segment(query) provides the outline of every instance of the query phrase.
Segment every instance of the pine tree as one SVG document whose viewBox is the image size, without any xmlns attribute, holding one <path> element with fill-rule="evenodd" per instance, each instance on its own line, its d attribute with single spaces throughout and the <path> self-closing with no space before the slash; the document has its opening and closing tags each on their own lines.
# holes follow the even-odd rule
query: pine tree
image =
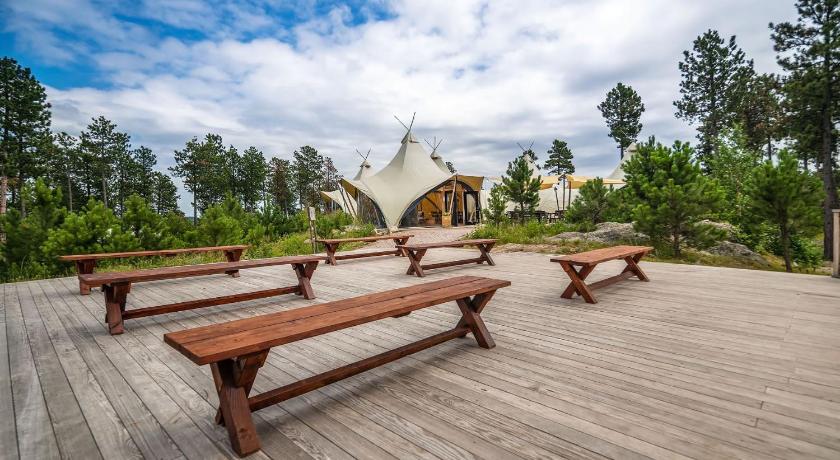
<svg viewBox="0 0 840 460">
<path fill-rule="evenodd" d="M 605 100 L 597 107 L 606 121 L 607 125 L 610 130 L 609 136 L 617 142 L 620 150 L 620 158 L 623 159 L 625 149 L 637 140 L 642 128 L 640 118 L 645 109 L 640 97 L 632 87 L 619 82 L 616 86 L 608 92 Z"/>
<path fill-rule="evenodd" d="M 0 225 L 5 236 L 5 243 L 0 248 L 3 256 L 2 260 L 8 271 L 26 265 L 33 271 L 49 274 L 41 267 L 52 264 L 52 260 L 44 255 L 41 247 L 47 239 L 49 230 L 62 224 L 66 211 L 63 207 L 60 189 L 50 189 L 43 180 L 39 178 L 32 184 L 27 185 L 20 197 L 28 202 L 29 214 L 25 217 L 16 209 L 12 209 L 0 218 Z"/>
<path fill-rule="evenodd" d="M 527 153 L 525 153 L 508 164 L 506 175 L 502 177 L 502 189 L 507 199 L 514 202 L 520 218 L 520 223 L 524 224 L 526 212 L 531 214 L 539 204 L 539 192 L 541 181 L 540 176 L 532 177 L 532 171 L 526 158 Z"/>
<path fill-rule="evenodd" d="M 157 163 L 157 157 L 149 147 L 141 146 L 131 151 L 131 156 L 135 170 L 133 177 L 129 178 L 127 190 L 125 192 L 126 196 L 133 194 L 137 194 L 147 202 L 152 202 L 154 198 L 155 186 L 154 188 L 156 171 L 154 169 Z"/>
<path fill-rule="evenodd" d="M 23 215 L 26 215 L 25 203 L 18 198 L 27 180 L 38 176 L 43 166 L 44 151 L 52 144 L 49 128 L 51 119 L 50 104 L 46 102 L 46 91 L 29 69 L 22 67 L 13 58 L 5 57 L 0 60 L 0 214 L 5 213 L 8 188 L 11 185 L 12 205 L 19 206 Z M 13 178 L 12 184 L 8 183 Z"/>
<path fill-rule="evenodd" d="M 602 178 L 596 177 L 595 179 L 587 181 L 579 190 L 577 198 L 572 203 L 565 217 L 571 222 L 593 225 L 606 221 L 605 217 L 609 214 L 612 203 L 609 199 L 610 192 L 605 185 Z"/>
<path fill-rule="evenodd" d="M 723 128 L 729 126 L 736 117 L 744 94 L 746 83 L 753 73 L 753 60 L 746 60 L 744 52 L 736 45 L 735 36 L 731 36 L 728 43 L 714 30 L 709 30 L 694 41 L 692 52 L 684 51 L 684 60 L 678 64 L 682 75 L 680 86 L 681 98 L 674 102 L 677 117 L 699 125 L 699 158 L 704 164 L 713 153 L 716 139 Z"/>
<path fill-rule="evenodd" d="M 290 214 L 293 210 L 295 198 L 295 194 L 291 188 L 293 180 L 290 161 L 274 157 L 269 161 L 269 169 L 268 190 L 275 206 L 281 210 L 286 215 Z"/>
<path fill-rule="evenodd" d="M 760 163 L 761 153 L 750 147 L 750 139 L 737 124 L 734 128 L 725 129 L 719 137 L 716 149 L 716 155 L 710 159 L 708 164 L 712 178 L 716 179 L 725 192 L 727 207 L 722 211 L 722 215 L 728 222 L 744 227 L 748 200 L 746 193 L 746 185 L 754 170 Z"/>
<path fill-rule="evenodd" d="M 166 230 L 161 216 L 153 210 L 143 198 L 136 194 L 133 194 L 125 200 L 125 210 L 121 220 L 122 224 L 124 230 L 132 234 L 139 244 L 142 249 L 147 250 L 164 249 L 161 245 Z"/>
<path fill-rule="evenodd" d="M 293 155 L 294 161 L 292 165 L 295 181 L 295 189 L 298 194 L 298 201 L 301 207 L 312 206 L 316 206 L 320 201 L 318 192 L 323 180 L 323 166 L 324 160 L 317 150 L 310 146 L 302 146 L 300 149 L 295 151 Z"/>
<path fill-rule="evenodd" d="M 241 203 L 246 211 L 253 212 L 257 210 L 258 203 L 264 200 L 264 185 L 266 181 L 268 173 L 268 166 L 262 152 L 252 146 L 245 150 L 240 160 L 239 176 L 237 180 Z"/>
<path fill-rule="evenodd" d="M 819 232 L 820 226 L 820 208 L 824 195 L 818 179 L 809 173 L 800 171 L 795 157 L 784 151 L 779 156 L 778 165 L 768 161 L 757 168 L 748 186 L 747 193 L 750 198 L 750 210 L 756 217 L 773 223 L 777 228 L 782 248 L 786 271 L 792 272 L 791 238 L 795 236 L 804 236 L 809 237 Z"/>
<path fill-rule="evenodd" d="M 158 214 L 163 215 L 179 211 L 178 203 L 179 197 L 178 191 L 176 186 L 170 177 L 163 173 L 154 170 L 152 177 L 151 185 L 152 195 L 151 203 Z"/>
<path fill-rule="evenodd" d="M 774 143 L 781 139 L 783 135 L 783 117 L 781 95 L 781 83 L 778 77 L 772 74 L 761 74 L 748 79 L 738 116 L 738 120 L 746 137 L 746 147 L 755 151 L 763 151 L 768 159 L 772 159 L 774 148 Z"/>
<path fill-rule="evenodd" d="M 53 136 L 53 143 L 54 147 L 48 159 L 48 175 L 56 186 L 60 186 L 64 191 L 63 195 L 66 199 L 66 205 L 71 213 L 74 209 L 74 197 L 78 197 L 79 193 L 79 179 L 78 174 L 81 169 L 80 160 L 79 144 L 77 139 L 65 132 L 61 132 Z"/>
<path fill-rule="evenodd" d="M 488 208 L 484 210 L 485 219 L 486 219 L 495 226 L 505 221 L 505 211 L 507 206 L 507 202 L 503 186 L 496 184 L 491 189 L 488 198 Z"/>
<path fill-rule="evenodd" d="M 102 201 L 106 208 L 112 204 L 114 195 L 111 185 L 115 174 L 118 176 L 117 185 L 119 193 L 120 182 L 126 177 L 118 170 L 118 164 L 124 164 L 125 160 L 129 155 L 129 136 L 124 133 L 118 132 L 116 124 L 102 116 L 93 119 L 84 132 L 80 136 L 80 146 L 86 161 L 90 161 L 91 169 L 91 175 L 85 179 L 91 182 L 88 186 L 89 190 L 94 190 L 98 188 L 98 198 Z"/>
<path fill-rule="evenodd" d="M 823 211 L 824 242 L 823 247 L 825 259 L 831 258 L 833 249 L 832 235 L 833 231 L 832 209 L 840 207 L 837 188 L 835 159 L 837 146 L 836 126 L 840 117 L 840 3 L 836 0 L 797 0 L 796 5 L 799 16 L 796 23 L 770 24 L 775 50 L 779 53 L 777 60 L 781 67 L 790 72 L 789 80 L 794 81 L 799 98 L 816 103 L 807 112 L 816 112 L 807 118 L 818 120 L 819 153 L 818 157 L 825 196 Z"/>
<path fill-rule="evenodd" d="M 648 142 L 639 146 L 637 153 L 624 166 L 625 180 L 636 205 L 633 212 L 635 229 L 648 235 L 655 244 L 661 248 L 668 244 L 674 256 L 680 257 L 682 248 L 687 241 L 701 247 L 723 236 L 719 232 L 700 221 L 711 216 L 723 206 L 724 192 L 716 182 L 702 174 L 700 167 L 692 158 L 694 152 L 687 144 L 676 141 L 672 148 L 665 147 L 651 138 Z"/>
<path fill-rule="evenodd" d="M 552 142 L 552 147 L 547 151 L 548 157 L 543 167 L 547 173 L 559 176 L 564 176 L 570 174 L 574 174 L 575 168 L 572 162 L 573 158 L 573 153 L 569 148 L 567 142 L 556 139 Z"/>
<path fill-rule="evenodd" d="M 197 224 L 199 211 L 203 211 L 212 205 L 221 201 L 229 184 L 224 158 L 229 151 L 224 148 L 221 136 L 207 133 L 203 141 L 193 138 L 187 142 L 183 150 L 175 151 L 175 165 L 169 168 L 173 175 L 182 179 L 186 190 L 193 194 L 193 222 Z"/>
</svg>

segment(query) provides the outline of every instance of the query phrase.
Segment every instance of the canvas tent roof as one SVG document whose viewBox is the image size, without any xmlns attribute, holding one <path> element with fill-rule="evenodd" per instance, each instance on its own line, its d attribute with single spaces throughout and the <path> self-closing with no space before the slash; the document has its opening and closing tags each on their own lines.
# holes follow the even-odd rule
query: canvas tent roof
<svg viewBox="0 0 840 460">
<path fill-rule="evenodd" d="M 344 191 L 341 189 L 331 191 L 320 191 L 321 195 L 327 199 L 332 201 L 339 205 L 343 211 L 353 216 L 356 214 L 355 200 Z"/>
<path fill-rule="evenodd" d="M 624 156 L 616 167 L 610 175 L 605 178 L 605 184 L 607 179 L 616 180 L 621 181 L 622 185 L 624 183 L 625 173 L 623 169 L 623 165 L 633 157 L 637 151 L 637 143 L 632 143 L 625 151 Z"/>
<path fill-rule="evenodd" d="M 377 204 L 388 228 L 393 229 L 397 228 L 403 215 L 413 203 L 430 191 L 451 180 L 454 175 L 448 171 L 448 168 L 444 169 L 433 159 L 429 155 L 409 131 L 403 138 L 399 151 L 386 167 L 376 173 L 362 177 L 358 180 L 345 182 L 354 187 L 369 197 Z"/>
</svg>

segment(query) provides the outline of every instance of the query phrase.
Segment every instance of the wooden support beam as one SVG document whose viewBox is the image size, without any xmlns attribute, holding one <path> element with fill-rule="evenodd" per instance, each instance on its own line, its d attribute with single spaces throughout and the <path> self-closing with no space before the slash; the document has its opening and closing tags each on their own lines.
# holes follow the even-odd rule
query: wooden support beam
<svg viewBox="0 0 840 460">
<path fill-rule="evenodd" d="M 835 209 L 833 212 L 833 255 L 832 276 L 836 278 L 840 278 L 840 209 Z"/>
<path fill-rule="evenodd" d="M 200 299 L 164 305 L 127 310 L 122 313 L 123 319 L 130 319 L 188 310 L 232 303 L 282 295 L 292 293 L 299 293 L 301 289 L 299 285 L 285 287 L 231 295 L 205 299 Z"/>
<path fill-rule="evenodd" d="M 250 411 L 256 411 L 320 388 L 330 384 L 350 377 L 409 355 L 445 342 L 452 339 L 464 336 L 471 331 L 469 327 L 458 327 L 392 350 L 296 382 L 249 398 Z"/>
</svg>

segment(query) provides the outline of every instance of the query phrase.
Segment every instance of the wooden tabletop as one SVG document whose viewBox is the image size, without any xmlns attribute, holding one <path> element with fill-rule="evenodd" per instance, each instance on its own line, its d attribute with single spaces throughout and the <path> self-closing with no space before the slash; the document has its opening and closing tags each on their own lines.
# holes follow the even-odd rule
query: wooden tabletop
<svg viewBox="0 0 840 460">
<path fill-rule="evenodd" d="M 461 276 L 443 280 L 306 307 L 219 324 L 164 334 L 165 342 L 177 349 L 197 364 L 201 365 L 260 351 L 290 342 L 381 319 L 442 303 L 496 290 L 510 285 L 510 281 L 471 276 Z"/>
<path fill-rule="evenodd" d="M 121 258 L 151 256 L 165 256 L 186 253 L 194 253 L 231 250 L 246 250 L 250 245 L 229 245 L 227 246 L 201 247 L 191 248 L 186 248 L 159 250 L 152 250 L 125 252 L 68 255 L 60 256 L 59 259 L 63 261 L 88 260 L 94 259 Z"/>
<path fill-rule="evenodd" d="M 326 239 L 316 239 L 316 242 L 330 244 L 348 242 L 368 242 L 392 239 L 396 240 L 397 239 L 409 238 L 415 236 L 412 234 L 395 234 L 391 235 L 382 235 L 362 237 L 346 238 Z"/>
<path fill-rule="evenodd" d="M 586 265 L 597 264 L 612 260 L 621 259 L 625 257 L 641 253 L 646 253 L 651 251 L 655 248 L 644 246 L 631 246 L 624 245 L 598 249 L 575 254 L 564 255 L 551 258 L 551 262 L 556 262 L 565 261 L 580 265 Z"/>
<path fill-rule="evenodd" d="M 294 256 L 244 260 L 233 262 L 224 262 L 183 266 L 175 266 L 119 272 L 109 272 L 89 274 L 80 274 L 78 278 L 85 283 L 92 286 L 118 282 L 137 282 L 168 279 L 192 276 L 197 276 L 221 273 L 232 270 L 255 268 L 267 266 L 290 264 L 301 264 L 311 262 L 320 262 L 327 259 L 323 256 L 316 256 L 307 255 L 303 256 Z"/>
<path fill-rule="evenodd" d="M 399 248 L 403 248 L 415 250 L 418 249 L 443 248 L 469 246 L 473 245 L 490 244 L 496 243 L 497 239 L 473 239 L 469 240 L 460 240 L 444 242 L 421 243 L 400 245 L 396 246 Z"/>
</svg>

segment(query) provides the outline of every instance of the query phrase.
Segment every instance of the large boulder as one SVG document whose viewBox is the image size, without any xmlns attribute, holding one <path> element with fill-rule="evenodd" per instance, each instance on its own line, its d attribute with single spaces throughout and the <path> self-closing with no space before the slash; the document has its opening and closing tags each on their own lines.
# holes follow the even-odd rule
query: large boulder
<svg viewBox="0 0 840 460">
<path fill-rule="evenodd" d="M 743 244 L 727 241 L 723 241 L 710 248 L 706 249 L 706 252 L 716 255 L 739 258 L 763 266 L 768 266 L 771 264 L 759 254 L 753 251 Z"/>
<path fill-rule="evenodd" d="M 635 231 L 632 223 L 605 222 L 596 225 L 595 231 L 585 233 L 579 232 L 566 232 L 547 238 L 550 240 L 581 240 L 601 243 L 611 245 L 628 242 L 639 242 L 648 240 L 646 235 Z"/>
</svg>

